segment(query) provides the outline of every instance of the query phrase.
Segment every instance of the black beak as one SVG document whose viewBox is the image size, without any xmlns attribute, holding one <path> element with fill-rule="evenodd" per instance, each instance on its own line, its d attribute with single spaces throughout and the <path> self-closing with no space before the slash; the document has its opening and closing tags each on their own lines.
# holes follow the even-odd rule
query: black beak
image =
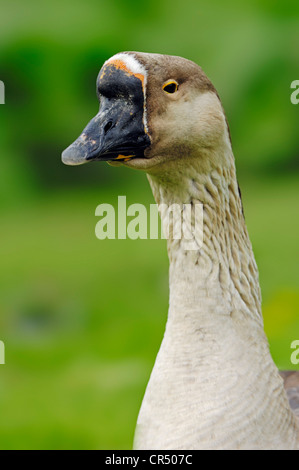
<svg viewBox="0 0 299 470">
<path fill-rule="evenodd" d="M 104 161 L 115 160 L 124 160 L 139 157 L 144 157 L 144 151 L 150 144 L 150 139 L 146 131 L 143 119 L 144 114 L 143 97 L 141 102 L 139 94 L 129 94 L 131 95 L 114 97 L 110 98 L 101 96 L 101 104 L 99 113 L 91 120 L 77 140 L 66 149 L 62 154 L 62 162 L 68 165 L 77 165 L 85 163 L 92 160 L 100 160 Z"/>
</svg>

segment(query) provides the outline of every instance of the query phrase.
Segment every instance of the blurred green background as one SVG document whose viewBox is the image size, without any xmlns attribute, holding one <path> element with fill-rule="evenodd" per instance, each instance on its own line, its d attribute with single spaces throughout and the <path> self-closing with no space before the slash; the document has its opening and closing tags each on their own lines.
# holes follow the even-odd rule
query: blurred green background
<svg viewBox="0 0 299 470">
<path fill-rule="evenodd" d="M 290 103 L 290 83 L 299 77 L 298 57 L 299 1 L 254 0 L 250 1 L 224 0 L 146 0 L 88 0 L 16 1 L 0 0 L 0 78 L 6 85 L 6 104 L 0 106 L 1 173 L 0 200 L 1 217 L 0 336 L 6 347 L 6 365 L 0 366 L 0 449 L 131 449 L 136 419 L 148 378 L 163 335 L 168 305 L 168 264 L 165 240 L 97 240 L 94 233 L 96 206 L 103 202 L 117 204 L 117 195 L 127 195 L 127 203 L 154 203 L 145 174 L 98 163 L 75 168 L 64 167 L 60 160 L 61 151 L 73 141 L 97 111 L 95 82 L 98 71 L 107 58 L 123 49 L 182 55 L 200 64 L 218 89 L 229 120 L 246 218 L 260 272 L 265 326 L 274 359 L 280 368 L 296 368 L 290 362 L 290 343 L 299 337 L 299 284 L 298 250 L 299 142 L 298 137 L 299 107 Z"/>
</svg>

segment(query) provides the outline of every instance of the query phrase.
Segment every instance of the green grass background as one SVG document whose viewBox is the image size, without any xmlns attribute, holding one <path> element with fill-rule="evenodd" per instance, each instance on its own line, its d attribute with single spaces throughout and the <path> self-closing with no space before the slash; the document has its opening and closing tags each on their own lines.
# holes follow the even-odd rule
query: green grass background
<svg viewBox="0 0 299 470">
<path fill-rule="evenodd" d="M 168 305 L 168 264 L 165 240 L 97 240 L 94 233 L 96 222 L 95 207 L 102 202 L 116 204 L 118 195 L 127 195 L 127 205 L 136 202 L 148 205 L 154 201 L 144 174 L 99 163 L 77 168 L 65 168 L 60 161 L 61 151 L 75 139 L 97 110 L 95 79 L 104 59 L 121 50 L 136 50 L 183 55 L 202 65 L 220 93 L 230 124 L 246 220 L 260 271 L 265 327 L 274 359 L 280 368 L 296 368 L 290 362 L 290 343 L 299 338 L 298 195 L 298 138 L 299 108 L 290 103 L 290 83 L 298 77 L 298 2 L 258 1 L 185 1 L 117 1 L 11 2 L 0 0 L 0 78 L 6 85 L 6 104 L 0 107 L 0 141 L 1 145 L 0 226 L 0 339 L 6 343 L 6 364 L 0 366 L 0 449 L 131 449 L 136 418 L 148 378 L 163 335 Z"/>
</svg>

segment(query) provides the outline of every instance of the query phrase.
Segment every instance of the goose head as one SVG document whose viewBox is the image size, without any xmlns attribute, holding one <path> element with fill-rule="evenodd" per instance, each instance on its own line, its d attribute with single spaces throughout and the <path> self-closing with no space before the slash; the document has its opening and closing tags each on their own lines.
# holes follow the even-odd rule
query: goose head
<svg viewBox="0 0 299 470">
<path fill-rule="evenodd" d="M 97 80 L 97 91 L 100 107 L 98 114 L 91 120 L 77 140 L 62 153 L 62 162 L 68 165 L 77 165 L 92 161 L 106 161 L 113 166 L 124 165 L 132 168 L 145 170 L 149 173 L 162 173 L 171 167 L 171 162 L 186 167 L 195 165 L 199 171 L 205 172 L 225 163 L 220 161 L 217 149 L 230 146 L 228 126 L 219 97 L 211 82 L 199 66 L 191 61 L 180 57 L 146 53 L 124 52 L 115 55 L 105 62 L 99 73 Z"/>
</svg>

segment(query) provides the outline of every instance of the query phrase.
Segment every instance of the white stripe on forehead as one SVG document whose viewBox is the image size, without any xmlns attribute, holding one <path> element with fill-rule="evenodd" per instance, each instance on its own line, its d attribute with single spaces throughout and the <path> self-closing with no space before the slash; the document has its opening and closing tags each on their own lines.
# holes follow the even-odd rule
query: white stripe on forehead
<svg viewBox="0 0 299 470">
<path fill-rule="evenodd" d="M 143 74 L 146 80 L 147 75 L 147 72 L 145 68 L 133 55 L 126 53 L 118 53 L 106 61 L 104 65 L 108 64 L 110 62 L 117 60 L 124 62 L 128 69 L 134 74 Z"/>
<path fill-rule="evenodd" d="M 125 53 L 118 53 L 110 58 L 104 63 L 103 67 L 114 61 L 118 60 L 123 62 L 129 71 L 133 74 L 141 74 L 144 78 L 143 83 L 144 105 L 143 121 L 146 132 L 148 132 L 147 119 L 146 96 L 147 74 L 145 67 L 131 54 Z"/>
</svg>

